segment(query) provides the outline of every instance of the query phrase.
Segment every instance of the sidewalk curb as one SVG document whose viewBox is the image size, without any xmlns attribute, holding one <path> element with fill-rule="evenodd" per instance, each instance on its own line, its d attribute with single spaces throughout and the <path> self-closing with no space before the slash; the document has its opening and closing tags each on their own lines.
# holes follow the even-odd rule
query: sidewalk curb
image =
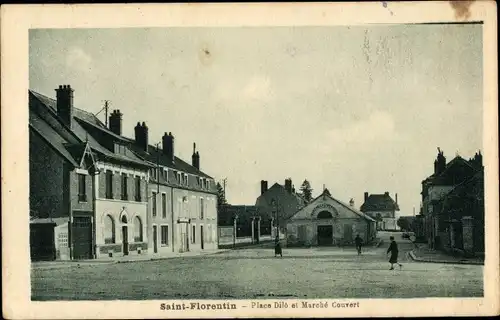
<svg viewBox="0 0 500 320">
<path fill-rule="evenodd" d="M 151 257 L 140 259 L 113 260 L 105 261 L 91 261 L 87 262 L 69 261 L 65 261 L 60 264 L 53 265 L 49 265 L 31 266 L 31 270 L 45 270 L 66 268 L 86 266 L 107 265 L 128 263 L 141 262 L 149 262 L 153 261 L 166 260 L 176 258 L 185 258 L 205 256 L 219 254 L 232 250 L 226 249 L 228 250 L 221 250 L 214 252 L 198 254 L 185 256 L 179 255 L 165 256 Z"/>
<path fill-rule="evenodd" d="M 484 267 L 484 263 L 477 262 L 473 261 L 459 261 L 439 260 L 433 260 L 420 258 L 416 256 L 413 250 L 409 252 L 409 256 L 410 256 L 412 260 L 419 262 L 430 263 L 450 264 L 475 265 L 483 265 Z"/>
<path fill-rule="evenodd" d="M 231 250 L 222 250 L 208 253 L 196 254 L 183 256 L 182 254 L 178 255 L 166 256 L 151 257 L 149 258 L 136 260 L 132 259 L 124 260 L 117 260 L 113 263 L 119 263 L 117 264 L 124 263 L 142 262 L 147 261 L 158 261 L 171 259 L 176 258 L 187 258 L 205 256 L 213 255 L 222 253 Z"/>
</svg>

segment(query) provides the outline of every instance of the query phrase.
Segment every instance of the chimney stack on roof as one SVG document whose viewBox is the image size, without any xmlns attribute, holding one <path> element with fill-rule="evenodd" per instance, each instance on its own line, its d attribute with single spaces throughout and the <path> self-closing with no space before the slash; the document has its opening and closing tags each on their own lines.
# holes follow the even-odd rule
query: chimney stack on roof
<svg viewBox="0 0 500 320">
<path fill-rule="evenodd" d="M 74 107 L 73 102 L 73 94 L 74 90 L 72 89 L 70 85 L 59 85 L 59 89 L 55 89 L 56 93 L 56 98 L 57 114 L 60 119 L 72 130 L 73 115 L 73 111 Z"/>
<path fill-rule="evenodd" d="M 364 201 L 366 202 L 369 196 L 369 194 L 370 193 L 366 192 L 364 194 Z"/>
<path fill-rule="evenodd" d="M 351 198 L 349 203 L 351 207 L 355 207 L 354 206 L 355 202 L 354 204 L 354 200 L 355 199 Z"/>
<path fill-rule="evenodd" d="M 109 130 L 118 135 L 122 135 L 122 118 L 123 114 L 118 110 L 113 110 L 109 117 Z"/>
<path fill-rule="evenodd" d="M 436 159 L 434 162 L 434 174 L 439 174 L 444 171 L 444 170 L 446 167 L 446 158 L 444 155 L 443 151 L 438 147 L 438 154 Z"/>
<path fill-rule="evenodd" d="M 287 178 L 289 179 L 285 179 L 285 189 L 288 193 L 292 193 L 292 182 L 291 178 Z"/>
<path fill-rule="evenodd" d="M 174 148 L 174 137 L 170 131 L 167 135 L 167 132 L 165 132 L 162 138 L 162 146 L 163 152 L 172 162 L 173 163 L 175 159 Z"/>
<path fill-rule="evenodd" d="M 135 142 L 143 151 L 148 152 L 149 143 L 148 140 L 148 128 L 145 123 L 146 122 L 139 123 L 141 122 L 138 122 L 135 128 Z"/>
<path fill-rule="evenodd" d="M 192 166 L 199 170 L 200 168 L 200 158 L 199 154 L 196 150 L 196 143 L 193 143 L 193 147 L 192 162 Z"/>
<path fill-rule="evenodd" d="M 398 195 L 396 192 L 395 197 L 395 203 L 398 204 Z"/>
<path fill-rule="evenodd" d="M 268 181 L 264 180 L 261 180 L 261 195 L 265 193 L 268 189 Z"/>
</svg>

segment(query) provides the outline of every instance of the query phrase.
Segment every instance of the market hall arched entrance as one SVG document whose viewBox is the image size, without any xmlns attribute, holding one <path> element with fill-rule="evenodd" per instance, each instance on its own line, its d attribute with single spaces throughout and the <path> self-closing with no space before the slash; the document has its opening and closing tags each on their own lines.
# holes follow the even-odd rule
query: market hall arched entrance
<svg viewBox="0 0 500 320">
<path fill-rule="evenodd" d="M 325 246 L 332 245 L 333 243 L 333 226 L 330 224 L 321 224 L 321 221 L 318 221 L 317 232 L 317 236 L 318 246 Z M 328 211 L 321 211 L 317 216 L 317 220 L 328 219 L 328 220 L 333 219 L 333 218 L 332 214 Z"/>
</svg>

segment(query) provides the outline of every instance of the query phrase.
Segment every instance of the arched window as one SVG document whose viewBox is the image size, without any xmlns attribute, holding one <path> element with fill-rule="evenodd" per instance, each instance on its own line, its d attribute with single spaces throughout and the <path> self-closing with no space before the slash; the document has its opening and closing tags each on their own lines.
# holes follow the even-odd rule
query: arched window
<svg viewBox="0 0 500 320">
<path fill-rule="evenodd" d="M 142 227 L 142 223 L 139 217 L 136 216 L 134 219 L 134 241 L 137 242 L 142 242 L 143 240 Z"/>
<path fill-rule="evenodd" d="M 115 226 L 113 218 L 109 215 L 106 215 L 104 219 L 104 243 L 106 244 L 110 244 L 115 243 Z"/>
<path fill-rule="evenodd" d="M 322 211 L 318 214 L 317 219 L 331 219 L 333 218 L 332 214 L 328 211 Z"/>
</svg>

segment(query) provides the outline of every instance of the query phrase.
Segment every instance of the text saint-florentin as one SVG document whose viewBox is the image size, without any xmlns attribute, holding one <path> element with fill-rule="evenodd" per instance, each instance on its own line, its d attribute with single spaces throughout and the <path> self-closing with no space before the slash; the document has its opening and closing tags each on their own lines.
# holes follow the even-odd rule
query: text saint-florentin
<svg viewBox="0 0 500 320">
<path fill-rule="evenodd" d="M 236 304 L 227 302 L 223 303 L 201 303 L 195 302 L 197 303 L 191 302 L 193 303 L 162 303 L 160 306 L 160 310 L 184 310 L 188 309 L 195 310 L 230 310 L 237 309 Z"/>
</svg>

